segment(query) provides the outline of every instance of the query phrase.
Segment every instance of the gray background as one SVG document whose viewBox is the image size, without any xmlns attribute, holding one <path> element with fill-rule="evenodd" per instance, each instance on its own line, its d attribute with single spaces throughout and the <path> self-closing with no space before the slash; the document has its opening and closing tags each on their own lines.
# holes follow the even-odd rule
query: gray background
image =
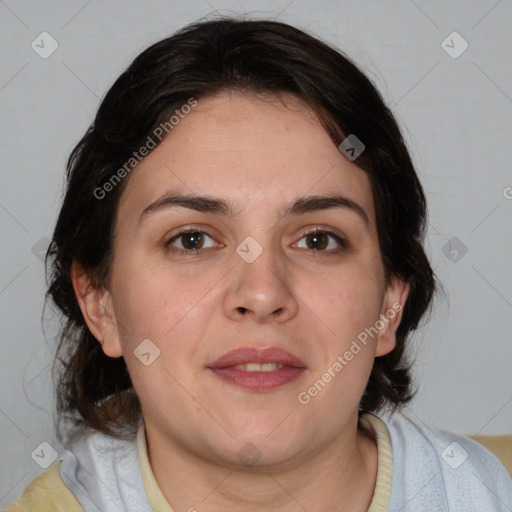
<svg viewBox="0 0 512 512">
<path fill-rule="evenodd" d="M 188 23 L 215 12 L 273 18 L 305 28 L 340 47 L 356 60 L 374 81 L 399 120 L 428 197 L 431 212 L 426 249 L 447 294 L 437 300 L 430 322 L 417 333 L 410 347 L 416 358 L 415 376 L 421 387 L 410 409 L 420 419 L 433 426 L 464 433 L 512 433 L 512 272 L 512 170 L 510 165 L 512 122 L 512 1 L 344 1 L 278 0 L 255 2 L 218 0 L 122 2 L 118 0 L 27 1 L 0 0 L 0 33 L 1 53 L 0 100 L 2 137 L 1 154 L 0 222 L 2 237 L 2 263 L 0 271 L 1 359 L 0 386 L 0 507 L 11 503 L 42 469 L 31 455 L 43 441 L 60 451 L 53 432 L 50 366 L 57 322 L 48 309 L 44 315 L 45 337 L 41 325 L 45 287 L 41 251 L 46 249 L 59 208 L 66 157 L 91 122 L 101 98 L 130 61 L 147 46 Z M 33 41 L 43 47 L 40 35 L 45 30 L 58 42 L 58 49 L 45 60 L 30 47 Z M 451 56 L 463 49 L 463 41 L 452 36 L 443 42 L 455 30 L 470 45 L 457 59 Z M 45 38 L 45 52 L 51 47 Z"/>
</svg>

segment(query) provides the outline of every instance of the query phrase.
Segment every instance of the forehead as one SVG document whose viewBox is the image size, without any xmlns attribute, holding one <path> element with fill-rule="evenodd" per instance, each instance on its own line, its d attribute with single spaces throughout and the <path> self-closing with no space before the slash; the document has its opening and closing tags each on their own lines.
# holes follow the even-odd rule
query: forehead
<svg viewBox="0 0 512 512">
<path fill-rule="evenodd" d="M 374 216 L 370 182 L 367 174 L 341 154 L 310 107 L 291 95 L 257 97 L 254 94 L 226 91 L 214 96 L 198 100 L 197 106 L 180 120 L 170 133 L 132 172 L 120 203 L 120 217 L 135 211 L 141 212 L 148 204 L 167 192 L 176 190 L 187 193 L 209 193 L 217 197 L 226 197 L 236 208 L 279 209 L 285 204 L 300 196 L 338 193 L 357 201 L 367 212 L 371 220 Z"/>
</svg>

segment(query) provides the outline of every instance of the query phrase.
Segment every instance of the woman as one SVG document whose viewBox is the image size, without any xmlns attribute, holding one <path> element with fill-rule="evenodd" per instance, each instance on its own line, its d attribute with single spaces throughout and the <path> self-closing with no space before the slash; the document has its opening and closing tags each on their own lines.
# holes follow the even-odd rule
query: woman
<svg viewBox="0 0 512 512">
<path fill-rule="evenodd" d="M 412 397 L 406 342 L 431 304 L 437 282 L 422 247 L 426 221 L 425 197 L 395 120 L 370 81 L 338 50 L 289 25 L 276 22 L 223 19 L 194 24 L 145 50 L 118 79 L 103 100 L 95 120 L 69 158 L 67 190 L 48 255 L 52 268 L 49 295 L 65 318 L 59 353 L 59 410 L 62 430 L 67 429 L 64 457 L 33 481 L 12 510 L 322 511 L 327 510 L 360 511 L 511 510 L 511 481 L 501 463 L 481 446 L 461 436 L 429 429 L 399 411 Z"/>
</svg>

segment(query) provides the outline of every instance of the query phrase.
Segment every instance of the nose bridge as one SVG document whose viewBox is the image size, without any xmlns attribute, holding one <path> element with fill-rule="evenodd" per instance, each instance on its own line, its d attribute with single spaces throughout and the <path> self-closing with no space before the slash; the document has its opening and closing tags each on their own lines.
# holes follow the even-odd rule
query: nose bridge
<svg viewBox="0 0 512 512">
<path fill-rule="evenodd" d="M 279 243 L 272 238 L 272 233 L 259 230 L 258 234 L 248 236 L 241 241 L 236 248 L 236 256 L 239 260 L 231 277 L 231 282 L 226 300 L 227 314 L 238 318 L 241 314 L 249 313 L 260 321 L 273 316 L 277 316 L 283 319 L 296 314 L 297 304 L 290 287 L 284 254 Z"/>
<path fill-rule="evenodd" d="M 239 217 L 239 221 L 245 225 L 246 232 L 245 237 L 238 241 L 236 248 L 236 252 L 238 256 L 242 261 L 237 263 L 241 265 L 244 270 L 253 272 L 270 271 L 268 267 L 274 270 L 279 266 L 279 262 L 283 257 L 281 243 L 279 239 L 280 234 L 279 229 L 279 223 L 272 211 L 265 209 L 264 204 L 260 204 L 258 200 L 252 200 L 246 206 Z M 246 270 L 244 267 L 249 266 Z"/>
<path fill-rule="evenodd" d="M 269 287 L 281 287 L 286 285 L 286 273 L 280 244 L 273 240 L 272 233 L 260 231 L 258 235 L 259 241 L 253 236 L 248 236 L 238 244 L 236 250 L 237 254 L 241 261 L 237 262 L 238 270 L 238 282 L 239 286 L 249 284 L 253 287 L 259 287 L 263 289 Z"/>
</svg>

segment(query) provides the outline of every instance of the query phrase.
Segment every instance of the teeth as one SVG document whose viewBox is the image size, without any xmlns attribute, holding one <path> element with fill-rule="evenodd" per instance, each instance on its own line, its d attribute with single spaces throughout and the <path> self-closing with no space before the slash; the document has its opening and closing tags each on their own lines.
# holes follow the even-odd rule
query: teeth
<svg viewBox="0 0 512 512">
<path fill-rule="evenodd" d="M 252 372 L 261 371 L 265 372 L 266 371 L 274 371 L 284 367 L 284 365 L 279 363 L 265 363 L 261 364 L 257 363 L 249 363 L 245 364 L 234 366 L 235 369 Z"/>
</svg>

